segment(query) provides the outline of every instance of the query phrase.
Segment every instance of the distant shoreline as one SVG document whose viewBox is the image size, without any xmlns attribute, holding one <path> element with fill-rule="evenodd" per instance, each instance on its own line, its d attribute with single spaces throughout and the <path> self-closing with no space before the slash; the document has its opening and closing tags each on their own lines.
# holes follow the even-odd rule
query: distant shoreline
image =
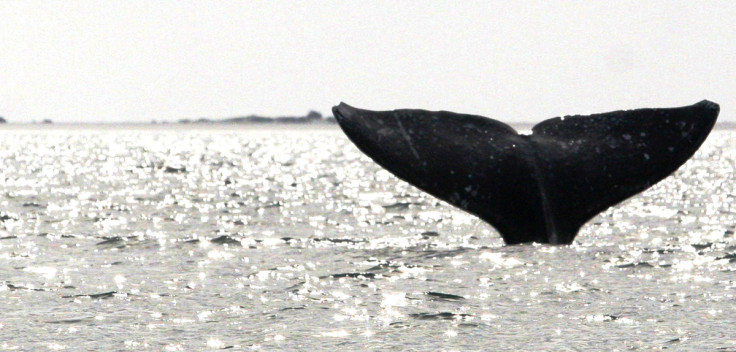
<svg viewBox="0 0 736 352">
<path fill-rule="evenodd" d="M 312 110 L 303 116 L 292 116 L 270 117 L 255 115 L 243 116 L 220 119 L 201 118 L 197 119 L 181 119 L 176 122 L 180 124 L 335 124 L 337 120 L 332 116 L 324 116 L 320 113 Z"/>
<path fill-rule="evenodd" d="M 40 122 L 36 121 L 31 122 L 13 123 L 0 116 L 0 126 L 9 124 L 16 125 L 42 125 L 46 126 L 53 125 L 80 125 L 84 124 L 101 125 L 108 124 L 115 125 L 124 124 L 147 125 L 187 125 L 191 124 L 198 125 L 271 125 L 279 124 L 300 125 L 310 125 L 317 124 L 328 125 L 337 123 L 333 116 L 324 116 L 318 112 L 313 110 L 302 116 L 288 116 L 270 117 L 258 115 L 239 116 L 224 118 L 212 118 L 202 117 L 193 119 L 187 118 L 183 118 L 176 121 L 162 120 L 164 121 L 153 120 L 149 123 L 143 122 L 94 122 L 90 123 L 80 122 L 67 122 L 55 123 L 50 119 L 45 119 Z"/>
<path fill-rule="evenodd" d="M 131 122 L 127 123 L 66 123 L 44 124 L 20 123 L 0 124 L 0 131 L 35 132 L 47 132 L 51 133 L 68 131 L 91 132 L 110 132 L 130 130 L 172 132 L 179 131 L 183 132 L 212 131 L 232 131 L 236 132 L 259 131 L 265 132 L 272 131 L 336 131 L 340 130 L 337 124 L 327 123 L 213 123 L 155 123 Z"/>
</svg>

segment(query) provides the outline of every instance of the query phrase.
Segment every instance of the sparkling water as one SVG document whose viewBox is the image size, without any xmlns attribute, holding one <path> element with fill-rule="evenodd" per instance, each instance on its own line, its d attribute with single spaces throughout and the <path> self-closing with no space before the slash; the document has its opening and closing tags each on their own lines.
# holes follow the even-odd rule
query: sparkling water
<svg viewBox="0 0 736 352">
<path fill-rule="evenodd" d="M 493 227 L 396 179 L 358 151 L 336 127 L 169 126 L 124 127 L 5 126 L 0 133 L 0 350 L 120 350 L 193 351 L 223 349 L 246 350 L 552 350 L 565 351 L 670 349 L 675 350 L 736 350 L 736 130 L 715 130 L 694 158 L 661 183 L 590 220 L 571 246 L 537 245 L 505 246 Z"/>
</svg>

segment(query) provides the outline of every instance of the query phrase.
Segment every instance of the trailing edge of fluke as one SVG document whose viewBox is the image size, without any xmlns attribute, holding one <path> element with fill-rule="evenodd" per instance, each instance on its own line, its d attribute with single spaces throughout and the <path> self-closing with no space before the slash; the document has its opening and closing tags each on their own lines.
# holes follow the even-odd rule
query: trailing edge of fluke
<svg viewBox="0 0 736 352">
<path fill-rule="evenodd" d="M 583 224 L 600 212 L 646 189 L 671 174 L 691 157 L 704 141 L 715 124 L 719 111 L 718 104 L 705 100 L 693 105 L 676 108 L 651 108 L 610 112 L 585 116 L 570 116 L 548 119 L 534 126 L 531 135 L 522 135 L 506 124 L 486 117 L 442 111 L 411 110 L 373 111 L 358 109 L 343 103 L 333 108 L 333 113 L 343 131 L 358 148 L 380 165 L 401 179 L 436 197 L 479 217 L 497 229 L 507 244 L 534 242 L 557 244 L 570 244 Z"/>
</svg>

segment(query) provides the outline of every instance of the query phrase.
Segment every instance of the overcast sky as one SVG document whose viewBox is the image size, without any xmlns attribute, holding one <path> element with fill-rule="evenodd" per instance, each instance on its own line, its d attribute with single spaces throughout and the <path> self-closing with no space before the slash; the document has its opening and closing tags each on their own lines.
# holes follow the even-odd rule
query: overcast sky
<svg viewBox="0 0 736 352">
<path fill-rule="evenodd" d="M 328 115 L 330 107 L 342 100 L 357 107 L 373 109 L 419 108 L 474 113 L 510 122 L 532 122 L 559 115 L 601 112 L 629 108 L 683 106 L 708 98 L 721 104 L 721 120 L 736 121 L 736 3 L 732 1 L 389 1 L 58 1 L 0 0 L 0 115 L 12 122 L 28 122 L 50 118 L 57 122 L 126 122 L 205 117 L 216 118 L 251 114 L 274 115 L 304 115 L 311 108 Z"/>
</svg>

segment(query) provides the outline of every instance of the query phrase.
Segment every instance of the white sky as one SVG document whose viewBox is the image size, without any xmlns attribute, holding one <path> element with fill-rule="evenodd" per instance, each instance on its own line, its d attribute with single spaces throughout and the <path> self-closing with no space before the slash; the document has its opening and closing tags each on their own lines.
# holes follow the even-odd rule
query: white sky
<svg viewBox="0 0 736 352">
<path fill-rule="evenodd" d="M 419 108 L 474 113 L 510 122 L 535 121 L 564 114 L 601 112 L 619 109 L 689 105 L 706 98 L 722 104 L 720 121 L 736 121 L 736 107 L 730 104 L 736 96 L 736 1 L 384 1 L 58 1 L 0 0 L 0 115 L 15 123 L 49 118 L 57 122 L 124 122 L 246 115 L 303 115 L 312 108 L 328 116 L 330 107 L 342 101 L 358 107 L 373 109 Z"/>
</svg>

